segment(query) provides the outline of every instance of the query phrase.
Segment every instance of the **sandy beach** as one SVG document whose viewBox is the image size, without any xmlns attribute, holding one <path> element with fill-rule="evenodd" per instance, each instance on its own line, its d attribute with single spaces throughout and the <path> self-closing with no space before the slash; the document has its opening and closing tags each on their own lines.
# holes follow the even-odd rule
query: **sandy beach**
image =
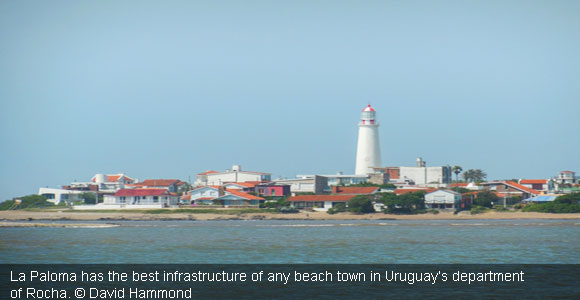
<svg viewBox="0 0 580 300">
<path fill-rule="evenodd" d="M 73 212 L 64 210 L 62 211 L 0 211 L 0 221 L 22 221 L 45 220 L 67 220 L 90 221 L 127 220 L 198 220 L 202 221 L 211 220 L 466 220 L 489 219 L 580 219 L 580 214 L 559 214 L 528 212 L 496 212 L 492 211 L 484 213 L 472 215 L 468 212 L 463 212 L 456 214 L 449 212 L 441 212 L 437 214 L 430 213 L 413 215 L 399 215 L 376 213 L 359 215 L 350 213 L 340 213 L 332 215 L 325 212 L 302 212 L 289 214 L 273 213 L 268 212 L 260 213 L 227 214 L 207 213 L 173 213 L 151 214 L 140 212 Z"/>
</svg>

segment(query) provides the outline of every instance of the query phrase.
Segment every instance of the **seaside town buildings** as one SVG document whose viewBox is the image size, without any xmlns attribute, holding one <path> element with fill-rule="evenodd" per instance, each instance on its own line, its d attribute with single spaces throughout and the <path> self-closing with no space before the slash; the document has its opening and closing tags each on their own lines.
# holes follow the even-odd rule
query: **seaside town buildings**
<svg viewBox="0 0 580 300">
<path fill-rule="evenodd" d="M 187 206 L 192 207 L 202 206 L 225 207 L 258 207 L 260 203 L 285 199 L 295 208 L 326 211 L 340 203 L 345 203 L 357 195 L 369 195 L 386 192 L 398 195 L 419 192 L 425 192 L 425 203 L 428 208 L 439 209 L 452 209 L 465 208 L 479 191 L 486 190 L 491 191 L 504 200 L 511 199 L 540 202 L 553 200 L 557 194 L 580 191 L 579 181 L 574 171 L 562 171 L 554 178 L 492 181 L 477 183 L 452 183 L 452 166 L 429 166 L 421 157 L 417 158 L 415 166 L 382 166 L 378 129 L 379 125 L 374 108 L 369 105 L 362 110 L 358 135 L 355 174 L 322 174 L 298 175 L 292 179 L 271 179 L 271 173 L 242 170 L 241 165 L 236 164 L 229 169 L 222 172 L 210 170 L 197 174 L 195 182 L 187 182 L 176 179 L 148 179 L 140 181 L 122 173 L 112 174 L 97 174 L 86 182 L 74 182 L 59 188 L 40 188 L 38 194 L 44 196 L 48 201 L 58 204 L 65 202 L 69 204 L 82 202 L 84 193 L 94 193 L 96 198 L 101 200 L 97 205 L 75 205 L 74 209 L 151 208 Z M 458 188 L 463 194 L 449 189 Z M 389 186 L 392 188 L 381 188 L 377 186 Z"/>
<path fill-rule="evenodd" d="M 201 173 L 197 174 L 197 179 L 194 186 L 219 185 L 230 182 L 243 182 L 252 181 L 265 182 L 271 180 L 271 174 L 269 173 L 259 172 L 243 171 L 240 165 L 233 165 L 232 169 L 221 172 L 211 170 Z"/>
</svg>

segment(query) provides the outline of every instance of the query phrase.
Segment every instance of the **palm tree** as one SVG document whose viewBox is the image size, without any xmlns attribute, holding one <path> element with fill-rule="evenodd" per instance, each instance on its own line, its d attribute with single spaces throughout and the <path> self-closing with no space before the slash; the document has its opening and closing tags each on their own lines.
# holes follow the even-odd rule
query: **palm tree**
<svg viewBox="0 0 580 300">
<path fill-rule="evenodd" d="M 479 182 L 484 180 L 487 176 L 487 174 L 483 171 L 480 169 L 470 169 L 466 171 L 463 174 L 464 179 L 469 182 Z"/>
<path fill-rule="evenodd" d="M 457 165 L 452 168 L 452 173 L 453 171 L 456 175 L 456 182 L 459 182 L 458 177 L 459 175 L 463 170 L 461 166 L 460 166 Z"/>
<path fill-rule="evenodd" d="M 483 171 L 480 169 L 475 169 L 474 172 L 473 177 L 473 179 L 475 182 L 479 182 L 484 181 L 487 176 L 487 174 Z"/>
</svg>

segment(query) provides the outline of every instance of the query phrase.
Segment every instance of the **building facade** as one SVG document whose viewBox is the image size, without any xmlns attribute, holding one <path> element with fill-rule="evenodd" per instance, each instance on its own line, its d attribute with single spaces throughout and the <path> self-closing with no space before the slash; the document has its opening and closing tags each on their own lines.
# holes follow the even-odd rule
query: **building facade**
<svg viewBox="0 0 580 300">
<path fill-rule="evenodd" d="M 425 204 L 426 208 L 435 209 L 456 209 L 461 208 L 462 196 L 461 194 L 454 191 L 448 190 L 439 190 L 425 194 Z"/>
<path fill-rule="evenodd" d="M 271 174 L 269 173 L 247 171 L 243 171 L 240 165 L 234 165 L 231 170 L 226 170 L 225 172 L 209 171 L 197 174 L 197 179 L 195 183 L 196 186 L 218 185 L 222 185 L 226 183 L 239 182 L 244 182 L 253 181 L 264 182 L 271 181 Z"/>
</svg>

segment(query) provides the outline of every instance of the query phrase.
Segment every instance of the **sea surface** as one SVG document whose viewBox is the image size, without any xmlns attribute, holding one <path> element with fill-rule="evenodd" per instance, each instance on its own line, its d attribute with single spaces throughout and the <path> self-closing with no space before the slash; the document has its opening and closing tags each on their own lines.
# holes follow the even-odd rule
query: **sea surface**
<svg viewBox="0 0 580 300">
<path fill-rule="evenodd" d="M 260 220 L 254 221 L 230 220 L 225 221 L 93 221 L 89 223 L 107 224 L 112 223 L 122 226 L 105 228 L 55 228 L 49 227 L 25 228 L 0 228 L 0 263 L 165 263 L 189 264 L 198 263 L 344 263 L 348 264 L 363 263 L 381 264 L 408 263 L 437 264 L 448 263 L 507 264 L 580 264 L 580 220 L 438 220 L 412 221 L 408 220 L 378 221 L 363 220 L 291 221 Z M 74 220 L 57 222 L 75 224 Z"/>
</svg>

